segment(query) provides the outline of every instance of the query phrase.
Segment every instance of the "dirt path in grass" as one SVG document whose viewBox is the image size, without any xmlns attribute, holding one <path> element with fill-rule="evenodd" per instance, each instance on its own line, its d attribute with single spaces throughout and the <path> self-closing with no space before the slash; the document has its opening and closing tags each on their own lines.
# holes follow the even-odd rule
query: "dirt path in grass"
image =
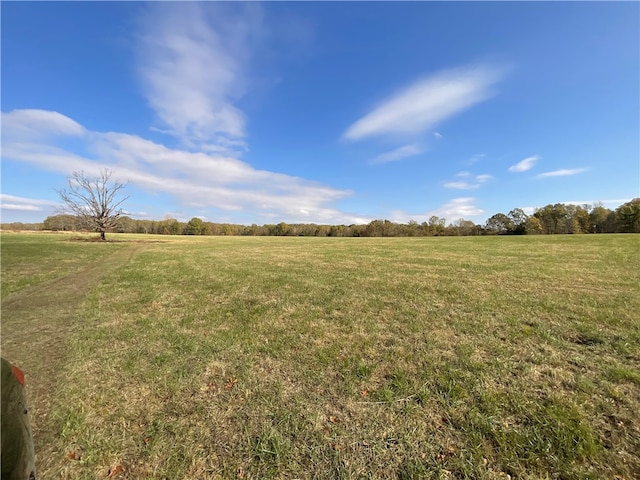
<svg viewBox="0 0 640 480">
<path fill-rule="evenodd" d="M 42 471 L 52 453 L 51 448 L 56 439 L 51 417 L 52 401 L 66 355 L 66 339 L 71 335 L 78 320 L 80 306 L 87 293 L 104 278 L 129 262 L 143 248 L 140 244 L 121 248 L 78 272 L 19 291 L 2 299 L 1 319 L 2 339 L 2 356 L 19 367 L 25 372 L 28 402 L 30 407 L 38 471 Z"/>
</svg>

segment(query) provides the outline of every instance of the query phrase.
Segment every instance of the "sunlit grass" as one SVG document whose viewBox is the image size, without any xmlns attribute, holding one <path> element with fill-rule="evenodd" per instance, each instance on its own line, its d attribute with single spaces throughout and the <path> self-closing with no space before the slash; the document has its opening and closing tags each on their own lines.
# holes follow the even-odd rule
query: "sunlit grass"
<svg viewBox="0 0 640 480">
<path fill-rule="evenodd" d="M 162 243 L 146 243 L 130 262 L 105 278 L 84 300 L 70 340 L 64 380 L 55 393 L 54 428 L 58 433 L 57 457 L 41 459 L 45 477 L 80 478 L 103 477 L 120 464 L 127 478 L 501 478 L 634 478 L 640 474 L 640 356 L 638 236 L 594 236 L 384 239 L 258 238 L 174 238 Z M 79 461 L 68 460 L 68 451 L 78 451 Z"/>
<path fill-rule="evenodd" d="M 1 271 L 2 275 L 1 293 L 5 296 L 31 286 L 37 285 L 46 281 L 73 273 L 96 261 L 102 256 L 120 246 L 113 243 L 94 243 L 86 241 L 96 237 L 85 234 L 27 234 L 1 233 L 0 238 L 0 247 L 2 251 Z"/>
</svg>

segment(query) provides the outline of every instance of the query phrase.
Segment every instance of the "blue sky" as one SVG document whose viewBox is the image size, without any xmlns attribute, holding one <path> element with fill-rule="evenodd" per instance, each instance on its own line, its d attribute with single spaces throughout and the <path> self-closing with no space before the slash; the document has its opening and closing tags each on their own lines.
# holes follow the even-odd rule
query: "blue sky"
<svg viewBox="0 0 640 480">
<path fill-rule="evenodd" d="M 91 175 L 109 167 L 120 181 L 129 181 L 126 209 L 135 218 L 188 220 L 194 215 L 213 222 L 353 224 L 378 219 L 421 222 L 436 214 L 452 222 L 463 217 L 481 224 L 492 214 L 522 207 L 527 212 L 550 203 L 602 203 L 611 209 L 640 194 L 640 4 L 636 2 L 503 3 L 473 2 L 276 2 L 270 3 L 2 2 L 2 100 L 2 222 L 39 222 L 54 212 L 67 176 L 80 169 Z"/>
</svg>

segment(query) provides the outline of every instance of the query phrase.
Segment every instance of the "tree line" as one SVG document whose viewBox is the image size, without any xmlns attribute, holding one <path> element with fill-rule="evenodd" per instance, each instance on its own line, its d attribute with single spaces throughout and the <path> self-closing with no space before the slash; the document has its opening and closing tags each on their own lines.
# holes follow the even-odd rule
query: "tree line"
<svg viewBox="0 0 640 480">
<path fill-rule="evenodd" d="M 592 205 L 552 204 L 536 209 L 532 215 L 528 215 L 521 209 L 517 208 L 505 213 L 495 213 L 482 225 L 461 218 L 450 223 L 444 218 L 433 216 L 421 223 L 414 221 L 399 223 L 386 220 L 374 220 L 366 224 L 339 225 L 293 224 L 284 223 L 245 226 L 237 224 L 209 222 L 196 217 L 185 223 L 171 217 L 156 221 L 121 216 L 112 231 L 122 233 L 132 233 L 174 235 L 295 236 L 340 237 L 378 237 L 511 235 L 613 233 L 640 233 L 640 198 L 636 198 L 612 210 L 600 204 Z M 4 229 L 13 229 L 64 231 L 92 231 L 93 229 L 82 216 L 61 214 L 47 217 L 42 224 L 3 224 Z"/>
</svg>

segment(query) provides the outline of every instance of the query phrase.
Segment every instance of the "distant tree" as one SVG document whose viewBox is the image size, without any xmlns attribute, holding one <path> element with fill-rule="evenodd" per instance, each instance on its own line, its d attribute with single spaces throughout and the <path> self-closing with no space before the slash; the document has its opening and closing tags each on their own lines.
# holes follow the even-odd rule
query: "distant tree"
<svg viewBox="0 0 640 480">
<path fill-rule="evenodd" d="M 486 221 L 486 229 L 490 232 L 496 234 L 504 234 L 509 233 L 513 228 L 513 221 L 506 215 L 502 213 L 495 214 Z"/>
<path fill-rule="evenodd" d="M 417 236 L 419 235 L 419 231 L 420 229 L 418 223 L 414 220 L 409 220 L 408 225 L 404 226 L 403 233 L 404 236 Z"/>
<path fill-rule="evenodd" d="M 202 219 L 197 217 L 193 217 L 187 224 L 183 232 L 186 235 L 204 235 L 206 232 L 206 228 L 205 224 Z"/>
<path fill-rule="evenodd" d="M 508 213 L 508 216 L 512 223 L 509 233 L 517 235 L 525 234 L 526 229 L 525 224 L 528 217 L 526 213 L 520 208 L 515 208 Z"/>
<path fill-rule="evenodd" d="M 446 219 L 433 215 L 428 219 L 429 233 L 431 235 L 443 235 L 445 230 Z"/>
<path fill-rule="evenodd" d="M 618 219 L 617 214 L 615 211 L 611 211 L 609 214 L 605 223 L 604 232 L 607 233 L 614 233 L 618 231 Z"/>
<path fill-rule="evenodd" d="M 461 218 L 448 225 L 444 230 L 444 235 L 454 236 L 458 236 L 479 235 L 483 227 L 476 226 L 474 222 Z"/>
<path fill-rule="evenodd" d="M 618 221 L 619 229 L 621 232 L 634 233 L 640 233 L 640 196 L 620 206 L 616 209 L 616 213 Z"/>
<path fill-rule="evenodd" d="M 243 235 L 252 236 L 257 236 L 262 234 L 263 227 L 260 227 L 255 223 L 250 226 L 245 228 L 243 232 Z"/>
<path fill-rule="evenodd" d="M 121 216 L 118 220 L 118 224 L 116 230 L 119 233 L 136 233 L 137 229 L 136 221 L 127 216 Z"/>
<path fill-rule="evenodd" d="M 228 236 L 237 235 L 240 233 L 240 229 L 235 226 L 236 225 L 228 224 L 224 224 L 221 226 L 220 233 L 223 235 Z"/>
<path fill-rule="evenodd" d="M 157 229 L 157 233 L 167 235 L 177 235 L 181 233 L 181 227 L 179 222 L 175 219 L 167 215 L 162 221 L 158 222 Z"/>
<path fill-rule="evenodd" d="M 352 236 L 355 237 L 362 237 L 366 236 L 366 225 L 356 224 L 351 224 L 350 227 L 352 231 Z"/>
<path fill-rule="evenodd" d="M 529 216 L 525 222 L 525 232 L 527 235 L 542 234 L 543 230 L 542 224 L 538 218 L 534 216 Z"/>
<path fill-rule="evenodd" d="M 326 225 L 317 225 L 315 228 L 315 236 L 320 237 L 326 237 L 329 235 L 330 227 Z"/>
<path fill-rule="evenodd" d="M 169 234 L 172 235 L 178 235 L 182 233 L 184 224 L 179 222 L 175 219 L 174 221 L 170 223 L 169 230 Z"/>
<path fill-rule="evenodd" d="M 367 225 L 365 229 L 364 236 L 371 237 L 378 237 L 383 236 L 384 228 L 384 221 L 377 219 L 372 221 Z"/>
<path fill-rule="evenodd" d="M 589 231 L 593 233 L 613 233 L 615 230 L 615 222 L 610 222 L 609 219 L 614 212 L 600 204 L 596 204 L 591 210 L 589 214 Z"/>
<path fill-rule="evenodd" d="M 383 223 L 383 228 L 382 235 L 385 237 L 394 237 L 401 236 L 402 228 L 400 224 L 390 221 L 385 219 Z"/>
<path fill-rule="evenodd" d="M 536 210 L 533 216 L 539 220 L 543 234 L 607 233 L 612 233 L 616 231 L 640 231 L 640 212 L 634 214 L 634 208 L 640 210 L 640 199 L 635 199 L 621 206 L 614 212 L 599 205 L 592 207 L 588 205 L 559 204 L 547 205 Z M 624 210 L 628 214 L 625 221 L 620 222 L 620 214 Z M 634 228 L 634 220 L 637 224 Z"/>
<path fill-rule="evenodd" d="M 343 233 L 344 227 L 340 225 L 332 225 L 329 230 L 329 232 L 328 236 L 333 237 L 342 237 Z"/>
<path fill-rule="evenodd" d="M 73 215 L 68 215 L 63 214 L 57 215 L 50 216 L 45 219 L 43 223 L 43 230 L 60 231 L 71 231 L 80 229 L 80 223 L 78 218 Z"/>
<path fill-rule="evenodd" d="M 589 220 L 588 207 L 570 204 L 568 205 L 563 205 L 565 210 L 565 215 L 563 227 L 563 231 L 559 232 L 560 233 L 578 234 L 583 233 L 587 233 L 589 230 Z"/>
<path fill-rule="evenodd" d="M 281 222 L 273 227 L 273 235 L 278 236 L 284 236 L 286 235 L 288 231 L 288 227 L 287 223 L 283 222 Z"/>
<path fill-rule="evenodd" d="M 134 220 L 135 229 L 135 233 L 146 234 L 150 234 L 154 233 L 151 227 L 151 223 L 150 222 L 146 220 L 142 220 L 138 219 L 139 220 Z"/>
<path fill-rule="evenodd" d="M 75 172 L 67 179 L 68 187 L 57 192 L 64 203 L 63 213 L 70 213 L 79 217 L 91 228 L 100 233 L 100 238 L 106 241 L 106 232 L 115 228 L 122 213 L 121 206 L 130 196 L 121 196 L 126 184 L 111 180 L 112 172 L 105 168 L 95 177 L 89 177 L 83 171 Z"/>
<path fill-rule="evenodd" d="M 573 214 L 575 221 L 579 224 L 580 228 L 580 232 L 575 233 L 590 233 L 590 222 L 589 213 L 590 207 L 586 204 L 580 206 L 576 206 Z"/>
<path fill-rule="evenodd" d="M 9 223 L 4 223 L 0 224 L 0 229 L 10 231 L 37 231 L 45 229 L 42 223 L 32 223 L 14 222 Z"/>
<path fill-rule="evenodd" d="M 465 220 L 464 218 L 460 218 L 460 219 L 454 222 L 454 227 L 456 227 L 459 235 L 463 236 L 474 235 L 478 235 L 478 229 L 474 222 L 469 220 Z"/>
<path fill-rule="evenodd" d="M 558 203 L 559 204 L 549 204 L 535 211 L 534 216 L 540 221 L 544 234 L 558 234 L 567 233 L 567 222 L 568 214 L 566 205 Z"/>
</svg>

